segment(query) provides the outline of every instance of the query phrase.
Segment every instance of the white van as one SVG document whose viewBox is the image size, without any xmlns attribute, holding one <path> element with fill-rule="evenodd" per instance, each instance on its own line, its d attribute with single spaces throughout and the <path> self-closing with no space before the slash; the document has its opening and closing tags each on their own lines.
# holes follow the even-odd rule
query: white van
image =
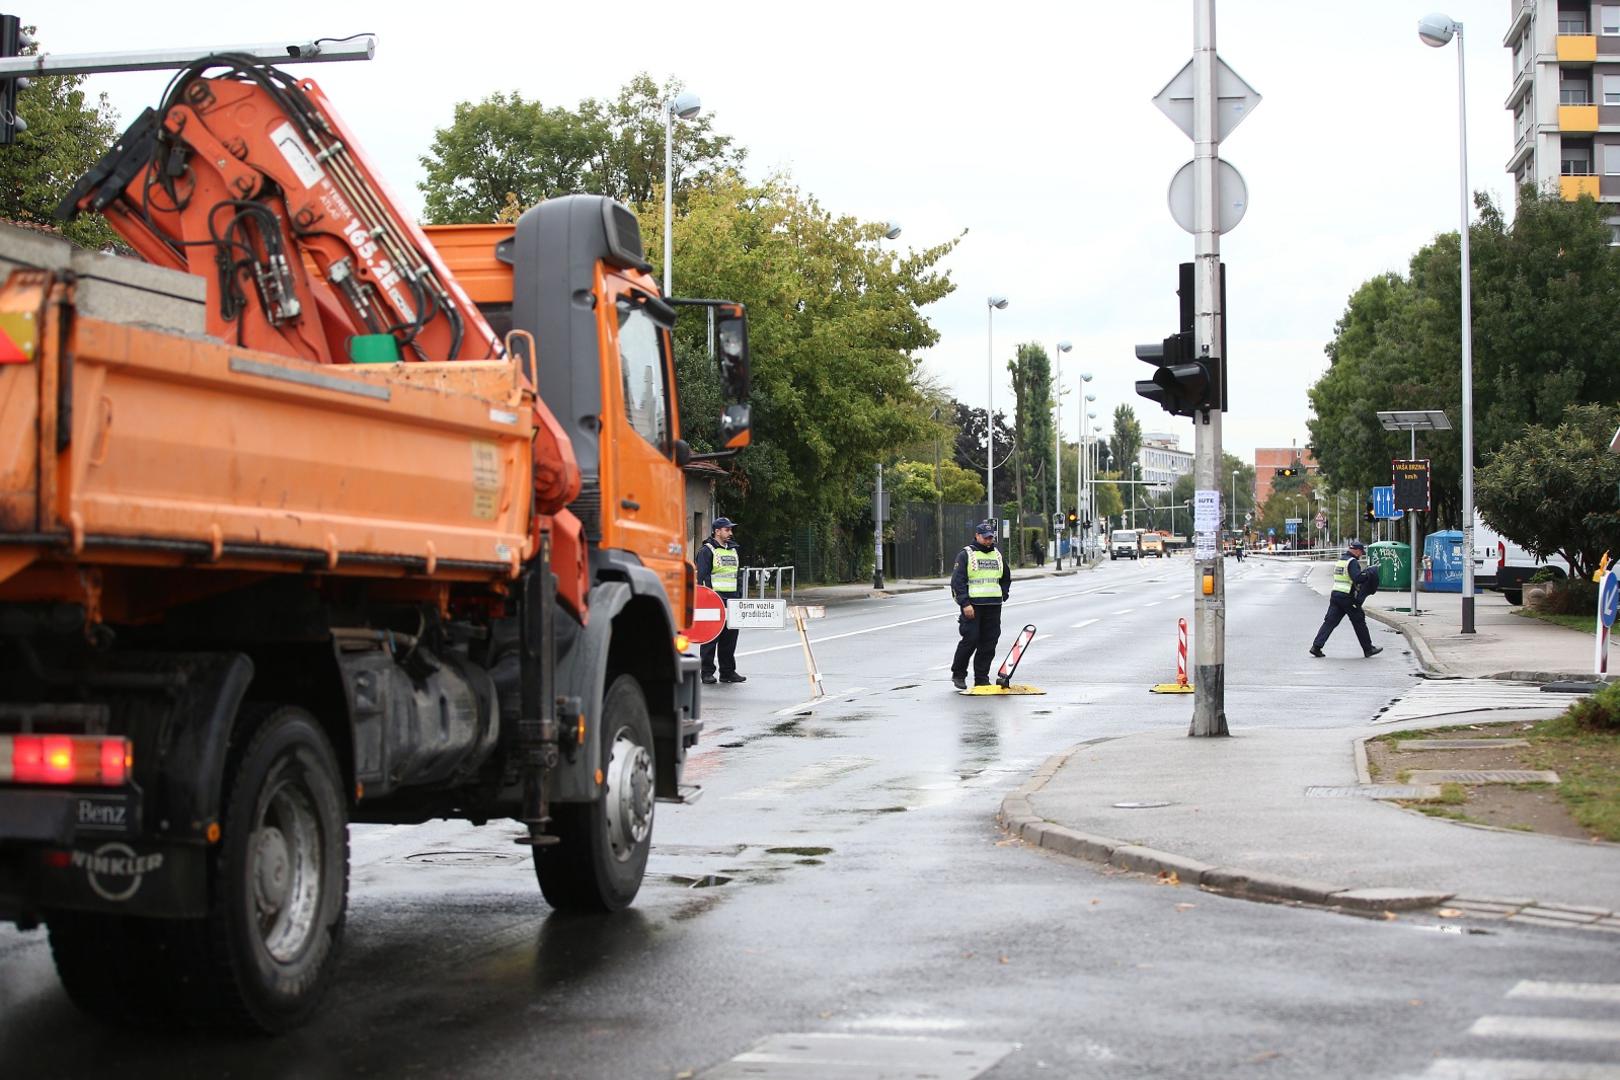
<svg viewBox="0 0 1620 1080">
<path fill-rule="evenodd" d="M 1132 529 L 1119 529 L 1112 532 L 1110 537 L 1109 556 L 1111 560 L 1123 557 L 1128 557 L 1134 560 L 1140 558 L 1140 531 Z"/>
<path fill-rule="evenodd" d="M 1511 605 L 1521 604 L 1523 585 L 1536 571 L 1545 567 L 1562 576 L 1571 576 L 1574 570 L 1562 556 L 1540 559 L 1488 526 L 1476 510 L 1474 520 L 1474 555 L 1476 586 L 1501 592 Z"/>
</svg>

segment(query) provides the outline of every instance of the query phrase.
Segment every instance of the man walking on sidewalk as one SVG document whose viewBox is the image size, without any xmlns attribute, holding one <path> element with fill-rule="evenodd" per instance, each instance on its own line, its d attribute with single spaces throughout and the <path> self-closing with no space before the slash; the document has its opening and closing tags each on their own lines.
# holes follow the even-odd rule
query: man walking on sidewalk
<svg viewBox="0 0 1620 1080">
<path fill-rule="evenodd" d="M 698 584 L 711 588 L 726 602 L 740 597 L 740 551 L 732 542 L 735 524 L 731 519 L 722 516 L 715 519 L 711 536 L 704 541 L 695 558 L 695 571 Z M 702 645 L 700 649 L 702 682 L 709 685 L 716 682 L 716 657 L 718 652 L 718 682 L 735 683 L 745 682 L 747 678 L 736 671 L 735 652 L 739 631 L 728 627 L 713 641 Z"/>
<path fill-rule="evenodd" d="M 1360 560 L 1365 554 L 1365 546 L 1358 538 L 1348 542 L 1346 554 L 1334 564 L 1333 590 L 1330 596 L 1329 609 L 1309 651 L 1312 657 L 1324 657 L 1323 647 L 1341 620 L 1347 616 L 1366 657 L 1372 657 L 1383 649 L 1372 645 L 1361 603 L 1377 584 L 1378 570 L 1374 567 L 1362 567 Z"/>
<path fill-rule="evenodd" d="M 973 661 L 975 685 L 989 685 L 989 674 L 1000 632 L 1001 608 L 1010 591 L 1010 568 L 1004 556 L 995 546 L 996 523 L 987 519 L 976 527 L 975 543 L 964 548 L 957 556 L 951 580 L 952 595 L 960 607 L 959 626 L 960 640 L 956 648 L 951 671 L 952 681 L 957 689 L 966 689 L 966 677 L 969 660 Z"/>
</svg>

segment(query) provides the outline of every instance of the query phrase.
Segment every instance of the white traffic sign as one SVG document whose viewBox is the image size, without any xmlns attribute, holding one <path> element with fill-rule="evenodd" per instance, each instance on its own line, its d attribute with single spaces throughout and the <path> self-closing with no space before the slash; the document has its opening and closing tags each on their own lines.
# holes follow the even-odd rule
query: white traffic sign
<svg viewBox="0 0 1620 1080">
<path fill-rule="evenodd" d="M 703 645 L 717 638 L 726 626 L 726 604 L 715 591 L 708 587 L 695 586 L 693 622 L 686 632 L 688 639 L 694 644 Z"/>
<path fill-rule="evenodd" d="M 1216 61 L 1216 106 L 1217 140 L 1224 140 L 1260 101 L 1262 97 L 1217 56 Z M 1194 61 L 1190 60 L 1152 100 L 1190 139 L 1194 137 L 1193 119 L 1194 105 Z"/>
<path fill-rule="evenodd" d="M 743 599 L 734 599 L 727 602 L 726 626 L 739 630 L 784 629 L 787 603 L 783 600 Z"/>
<path fill-rule="evenodd" d="M 1229 232 L 1243 219 L 1248 201 L 1246 185 L 1239 171 L 1224 160 L 1218 160 L 1217 169 L 1216 232 L 1223 234 Z M 1188 233 L 1197 233 L 1195 204 L 1196 184 L 1194 162 L 1188 162 L 1177 171 L 1169 186 L 1167 200 L 1173 220 Z"/>
<path fill-rule="evenodd" d="M 1216 490 L 1197 490 L 1194 494 L 1194 532 L 1199 533 L 1213 533 L 1219 531 L 1221 522 L 1220 492 Z"/>
</svg>

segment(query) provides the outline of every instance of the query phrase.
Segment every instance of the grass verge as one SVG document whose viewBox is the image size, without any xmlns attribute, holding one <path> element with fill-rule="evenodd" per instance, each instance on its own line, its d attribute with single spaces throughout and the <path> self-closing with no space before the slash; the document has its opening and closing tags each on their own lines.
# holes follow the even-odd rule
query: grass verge
<svg viewBox="0 0 1620 1080">
<path fill-rule="evenodd" d="M 1557 792 L 1575 820 L 1594 835 L 1610 841 L 1620 842 L 1620 731 L 1600 730 L 1579 725 L 1570 715 L 1566 714 L 1536 724 L 1527 734 L 1531 744 L 1529 756 L 1535 768 L 1554 768 L 1560 776 Z"/>
<path fill-rule="evenodd" d="M 1595 635 L 1595 615 L 1555 614 L 1521 608 L 1514 609 L 1514 615 L 1538 620 Z"/>
</svg>

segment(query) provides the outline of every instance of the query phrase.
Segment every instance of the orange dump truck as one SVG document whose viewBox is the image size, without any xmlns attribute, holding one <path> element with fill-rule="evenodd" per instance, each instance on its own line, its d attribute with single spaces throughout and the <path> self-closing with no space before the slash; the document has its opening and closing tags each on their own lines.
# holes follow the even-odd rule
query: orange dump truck
<svg viewBox="0 0 1620 1080">
<path fill-rule="evenodd" d="M 554 908 L 613 911 L 635 898 L 650 848 L 655 802 L 691 798 L 681 766 L 700 729 L 697 666 L 681 637 L 691 606 L 679 414 L 671 349 L 676 310 L 650 276 L 634 214 L 605 197 L 569 196 L 534 207 L 514 226 L 428 235 L 400 215 L 317 86 L 214 57 L 225 77 L 189 70 L 77 187 L 66 211 L 102 211 L 145 261 L 77 251 L 53 236 L 0 226 L 0 397 L 0 919 L 47 928 L 58 970 L 72 1000 L 94 1014 L 135 1021 L 162 1014 L 242 1029 L 286 1030 L 314 1010 L 336 964 L 346 908 L 349 823 L 513 819 Z M 711 306 L 722 382 L 731 395 L 720 440 L 735 448 L 748 439 L 746 325 L 738 305 Z"/>
</svg>

